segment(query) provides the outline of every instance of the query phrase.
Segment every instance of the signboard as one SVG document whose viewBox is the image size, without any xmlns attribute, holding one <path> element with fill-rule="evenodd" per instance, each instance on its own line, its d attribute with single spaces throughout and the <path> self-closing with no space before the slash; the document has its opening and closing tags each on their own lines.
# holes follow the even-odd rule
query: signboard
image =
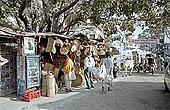
<svg viewBox="0 0 170 110">
<path fill-rule="evenodd" d="M 26 56 L 26 87 L 27 89 L 33 87 L 40 86 L 41 71 L 40 58 L 40 56 L 39 55 L 36 55 L 32 56 Z"/>
<path fill-rule="evenodd" d="M 145 39 L 141 40 L 135 40 L 135 44 L 142 45 L 157 45 L 158 44 L 158 40 L 156 39 Z"/>
<path fill-rule="evenodd" d="M 28 37 L 24 37 L 24 53 L 27 54 L 35 54 L 35 44 L 34 43 L 35 41 L 34 40 L 36 39 Z"/>
</svg>

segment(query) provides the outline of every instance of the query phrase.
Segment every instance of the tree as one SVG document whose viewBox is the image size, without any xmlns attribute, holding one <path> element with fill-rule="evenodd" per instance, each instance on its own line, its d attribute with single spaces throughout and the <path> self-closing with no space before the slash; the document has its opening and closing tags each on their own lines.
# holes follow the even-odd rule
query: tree
<svg viewBox="0 0 170 110">
<path fill-rule="evenodd" d="M 95 25 L 96 27 L 100 27 L 108 37 L 115 33 L 119 32 L 118 26 L 121 31 L 129 32 L 133 32 L 135 30 L 135 26 L 139 26 L 143 27 L 147 26 L 157 32 L 162 32 L 163 27 L 170 27 L 170 12 L 168 11 L 170 6 L 170 0 L 80 0 L 23 0 L 1 0 L 0 3 L 1 7 L 0 8 L 0 19 L 1 19 L 0 23 L 11 25 L 20 28 L 27 30 L 25 31 L 46 32 L 53 32 L 63 34 L 69 34 L 70 30 L 74 27 L 81 22 L 86 22 L 87 18 L 91 20 L 91 25 Z M 12 21 L 8 19 L 11 17 L 16 20 Z"/>
<path fill-rule="evenodd" d="M 75 14 L 80 10 L 75 11 L 77 10 L 73 9 L 75 5 L 80 1 L 78 0 L 73 0 L 75 1 L 69 0 L 13 0 L 5 1 L 7 0 L 2 0 L 1 3 L 0 13 L 2 18 L 2 24 L 4 21 L 8 22 L 8 25 L 10 21 L 5 21 L 7 20 L 9 17 L 9 16 L 16 20 L 17 22 L 18 23 L 13 23 L 14 26 L 17 27 L 24 29 L 26 31 L 45 32 L 65 33 L 66 32 L 78 21 L 79 14 Z M 8 10 L 10 11 L 5 11 Z"/>
<path fill-rule="evenodd" d="M 104 30 L 109 31 L 109 35 L 110 34 L 117 32 L 116 25 L 119 25 L 121 30 L 121 31 L 125 31 L 130 30 L 132 33 L 134 30 L 136 25 L 143 27 L 147 26 L 150 28 L 154 29 L 154 31 L 161 32 L 164 26 L 170 26 L 169 21 L 170 23 L 170 12 L 168 11 L 170 6 L 170 1 L 168 0 L 92 0 L 92 1 L 88 3 L 92 6 L 89 7 L 91 7 L 89 12 L 91 16 L 90 17 L 95 24 L 103 24 L 103 26 Z M 97 17 L 97 21 L 96 19 Z"/>
</svg>

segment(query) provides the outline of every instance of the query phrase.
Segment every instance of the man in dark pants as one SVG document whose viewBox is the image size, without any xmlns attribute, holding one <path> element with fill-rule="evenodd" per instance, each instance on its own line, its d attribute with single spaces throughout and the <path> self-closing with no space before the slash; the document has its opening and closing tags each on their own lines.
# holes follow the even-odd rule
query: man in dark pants
<svg viewBox="0 0 170 110">
<path fill-rule="evenodd" d="M 92 75 L 93 67 L 95 67 L 95 62 L 90 52 L 87 52 L 87 56 L 84 60 L 84 74 L 86 82 L 87 88 L 88 89 L 94 88 Z"/>
</svg>

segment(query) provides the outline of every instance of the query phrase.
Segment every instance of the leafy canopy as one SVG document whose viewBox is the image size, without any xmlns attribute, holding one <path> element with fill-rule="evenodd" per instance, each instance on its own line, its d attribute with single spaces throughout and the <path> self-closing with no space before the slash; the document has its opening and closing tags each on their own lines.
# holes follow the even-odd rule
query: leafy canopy
<svg viewBox="0 0 170 110">
<path fill-rule="evenodd" d="M 46 32 L 53 32 L 63 34 L 68 34 L 75 27 L 82 22 L 86 22 L 89 18 L 91 21 L 91 25 L 95 25 L 95 26 L 100 28 L 107 36 L 111 36 L 111 35 L 116 33 L 121 30 L 122 31 L 129 32 L 127 31 L 133 32 L 136 26 L 140 26 L 143 27 L 147 26 L 153 29 L 158 32 L 162 32 L 163 27 L 170 27 L 170 0 L 0 0 L 0 24 L 11 26 L 16 28 L 24 29 L 25 31 Z M 11 20 L 12 17 L 15 20 Z"/>
</svg>

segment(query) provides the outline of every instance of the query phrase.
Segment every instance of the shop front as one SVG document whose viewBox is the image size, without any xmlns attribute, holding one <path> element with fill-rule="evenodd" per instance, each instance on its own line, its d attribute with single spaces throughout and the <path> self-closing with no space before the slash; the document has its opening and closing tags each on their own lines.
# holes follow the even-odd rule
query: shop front
<svg viewBox="0 0 170 110">
<path fill-rule="evenodd" d="M 14 93 L 17 93 L 17 96 L 23 96 L 25 91 L 30 88 L 34 87 L 38 87 L 40 86 L 41 72 L 40 59 L 39 55 L 36 55 L 36 42 L 35 38 L 31 37 L 26 37 L 22 34 L 15 33 L 10 31 L 0 30 L 0 76 L 0 96 L 3 96 Z"/>
<path fill-rule="evenodd" d="M 17 90 L 17 52 L 18 48 L 17 39 L 14 37 L 10 37 L 5 34 L 2 34 L 1 32 L 0 37 L 0 62 L 2 62 L 6 60 L 6 62 L 1 65 L 0 66 L 0 96 L 3 96 L 8 94 L 15 93 Z"/>
</svg>

